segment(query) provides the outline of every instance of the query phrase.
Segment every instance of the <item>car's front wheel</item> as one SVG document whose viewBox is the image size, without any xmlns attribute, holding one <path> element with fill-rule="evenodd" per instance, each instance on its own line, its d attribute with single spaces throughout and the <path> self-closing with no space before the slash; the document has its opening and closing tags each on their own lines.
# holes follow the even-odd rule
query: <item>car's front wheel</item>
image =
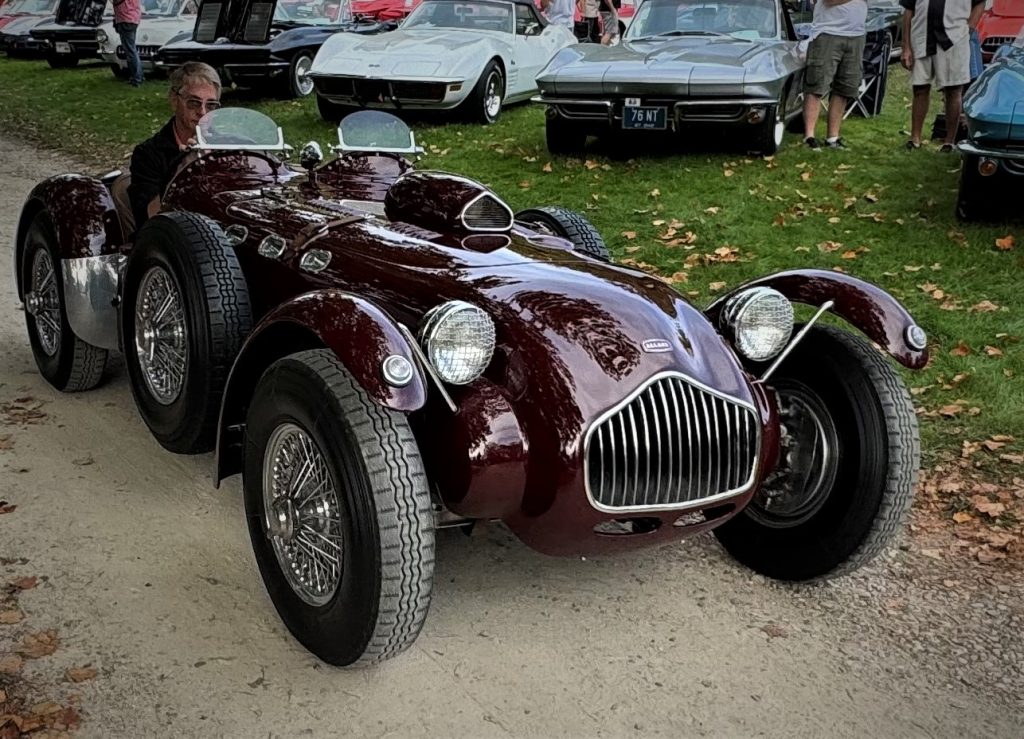
<svg viewBox="0 0 1024 739">
<path fill-rule="evenodd" d="M 326 122 L 336 124 L 342 120 L 346 115 L 357 110 L 355 106 L 350 106 L 334 103 L 318 94 L 316 95 L 317 109 L 322 119 Z"/>
<path fill-rule="evenodd" d="M 995 194 L 990 184 L 990 178 L 983 177 L 979 170 L 980 157 L 973 154 L 964 154 L 961 169 L 958 192 L 955 209 L 955 213 L 958 220 L 965 222 L 985 220 L 991 217 L 993 213 L 993 201 Z"/>
<path fill-rule="evenodd" d="M 919 440 L 917 422 L 911 398 L 898 373 L 878 350 L 859 336 L 831 327 L 814 327 L 783 363 L 769 382 L 778 399 L 781 430 L 779 466 L 768 475 L 750 503 L 741 513 L 714 531 L 720 541 L 733 556 L 751 568 L 769 577 L 794 581 L 834 576 L 857 569 L 881 551 L 899 530 L 911 506 L 919 465 Z"/>
<path fill-rule="evenodd" d="M 126 367 L 137 408 L 155 438 L 169 451 L 180 453 L 203 453 L 213 448 L 221 397 L 232 364 L 253 322 L 246 282 L 233 248 L 228 245 L 224 233 L 215 222 L 193 213 L 176 212 L 160 214 L 147 221 L 139 231 L 125 271 L 122 318 Z"/>
<path fill-rule="evenodd" d="M 130 76 L 127 68 L 123 67 L 118 64 L 114 63 L 109 65 L 112 73 L 117 79 L 123 80 L 127 80 Z"/>
<path fill-rule="evenodd" d="M 308 52 L 298 52 L 290 62 L 287 74 L 285 95 L 290 98 L 303 98 L 313 93 L 314 89 L 313 79 L 309 77 L 309 72 L 313 62 L 313 56 Z"/>
<path fill-rule="evenodd" d="M 580 153 L 584 149 L 588 135 L 574 123 L 559 116 L 556 111 L 549 109 L 545 117 L 545 137 L 548 151 L 553 154 L 570 156 Z"/>
<path fill-rule="evenodd" d="M 496 61 L 492 60 L 486 65 L 473 90 L 462 106 L 466 115 L 470 120 L 485 124 L 490 124 L 496 121 L 501 112 L 505 91 L 504 77 L 499 66 Z"/>
<path fill-rule="evenodd" d="M 244 492 L 247 520 L 256 559 L 271 600 L 289 630 L 311 652 L 333 665 L 366 665 L 393 657 L 412 644 L 424 623 L 431 597 L 434 556 L 433 516 L 426 478 L 415 438 L 404 414 L 385 408 L 369 397 L 329 350 L 308 350 L 278 360 L 262 375 L 249 405 L 244 450 Z"/>
<path fill-rule="evenodd" d="M 757 132 L 754 137 L 753 147 L 755 152 L 763 156 L 772 156 L 777 152 L 783 143 L 786 127 L 784 103 L 786 95 L 783 95 L 777 104 L 770 107 L 767 112 L 766 119 L 760 124 Z"/>
<path fill-rule="evenodd" d="M 516 221 L 541 231 L 564 238 L 572 242 L 575 251 L 605 262 L 611 262 L 610 253 L 599 231 L 586 217 L 575 211 L 557 206 L 545 206 L 520 211 L 515 216 Z"/>
<path fill-rule="evenodd" d="M 68 392 L 89 390 L 100 383 L 106 363 L 108 351 L 87 343 L 76 336 L 71 328 L 67 317 L 62 268 L 53 221 L 47 211 L 39 211 L 31 222 L 22 243 L 21 281 L 24 288 L 25 316 L 31 348 L 38 368 L 43 377 L 58 390 Z"/>
</svg>

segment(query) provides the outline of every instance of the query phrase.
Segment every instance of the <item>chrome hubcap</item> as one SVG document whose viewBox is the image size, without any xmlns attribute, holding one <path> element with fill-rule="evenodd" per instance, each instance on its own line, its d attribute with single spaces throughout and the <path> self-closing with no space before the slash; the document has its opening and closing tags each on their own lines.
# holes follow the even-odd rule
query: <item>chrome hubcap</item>
<svg viewBox="0 0 1024 739">
<path fill-rule="evenodd" d="M 49 253 L 46 249 L 40 248 L 35 251 L 32 264 L 30 290 L 25 297 L 25 309 L 34 318 L 36 334 L 40 347 L 47 356 L 55 356 L 60 348 L 61 328 L 60 304 L 54 267 Z"/>
<path fill-rule="evenodd" d="M 187 342 L 187 332 L 182 301 L 178 289 L 170 275 L 161 266 L 153 266 L 145 273 L 140 284 L 135 307 L 135 347 L 143 378 L 150 393 L 159 404 L 170 405 L 180 396 L 184 385 L 188 357 Z"/>
<path fill-rule="evenodd" d="M 486 84 L 485 105 L 485 111 L 489 119 L 493 119 L 497 117 L 500 111 L 502 100 L 500 78 L 497 72 L 493 72 L 489 77 Z"/>
<path fill-rule="evenodd" d="M 302 57 L 296 64 L 295 72 L 296 80 L 296 87 L 302 96 L 306 96 L 312 93 L 314 85 L 312 80 L 309 76 L 312 60 L 307 57 Z"/>
<path fill-rule="evenodd" d="M 839 456 L 839 441 L 834 422 L 821 400 L 810 389 L 795 383 L 787 383 L 776 388 L 779 406 L 781 433 L 779 467 L 769 475 L 746 511 L 755 519 L 769 527 L 784 528 L 795 526 L 805 522 L 821 509 L 833 488 L 837 476 Z"/>
<path fill-rule="evenodd" d="M 263 493 L 266 534 L 271 543 L 280 568 L 293 591 L 304 602 L 313 606 L 322 606 L 332 598 L 340 583 L 343 563 L 342 526 L 338 494 L 322 453 L 311 437 L 296 424 L 286 423 L 276 428 L 269 440 L 263 463 Z"/>
</svg>

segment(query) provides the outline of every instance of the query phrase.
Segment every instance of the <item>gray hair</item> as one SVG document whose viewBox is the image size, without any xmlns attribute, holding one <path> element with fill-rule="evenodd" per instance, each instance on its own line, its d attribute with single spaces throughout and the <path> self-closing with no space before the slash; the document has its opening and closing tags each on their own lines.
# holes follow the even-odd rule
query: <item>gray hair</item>
<svg viewBox="0 0 1024 739">
<path fill-rule="evenodd" d="M 218 96 L 221 94 L 222 86 L 220 78 L 216 70 L 206 63 L 190 61 L 173 70 L 169 76 L 171 91 L 175 93 L 185 87 L 197 84 L 207 84 L 216 88 Z"/>
</svg>

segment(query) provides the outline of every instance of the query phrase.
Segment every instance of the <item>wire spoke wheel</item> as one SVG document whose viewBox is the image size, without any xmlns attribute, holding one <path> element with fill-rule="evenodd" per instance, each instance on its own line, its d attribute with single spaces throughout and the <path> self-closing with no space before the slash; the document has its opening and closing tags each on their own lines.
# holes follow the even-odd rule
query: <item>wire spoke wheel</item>
<svg viewBox="0 0 1024 739">
<path fill-rule="evenodd" d="M 170 405 L 180 396 L 185 383 L 188 359 L 187 328 L 181 294 L 170 274 L 160 266 L 153 266 L 144 274 L 136 297 L 135 348 L 146 386 L 156 401 L 163 405 Z"/>
<path fill-rule="evenodd" d="M 273 432 L 268 443 L 263 463 L 263 487 L 266 535 L 271 541 L 279 566 L 291 588 L 302 601 L 314 607 L 325 605 L 334 595 L 340 583 L 344 559 L 342 525 L 338 494 L 323 455 L 314 440 L 296 424 L 284 423 Z"/>
<path fill-rule="evenodd" d="M 30 292 L 26 296 L 26 310 L 34 317 L 37 336 L 40 346 L 47 356 L 54 357 L 60 349 L 61 331 L 61 308 L 54 265 L 47 250 L 37 249 L 32 259 Z"/>
</svg>

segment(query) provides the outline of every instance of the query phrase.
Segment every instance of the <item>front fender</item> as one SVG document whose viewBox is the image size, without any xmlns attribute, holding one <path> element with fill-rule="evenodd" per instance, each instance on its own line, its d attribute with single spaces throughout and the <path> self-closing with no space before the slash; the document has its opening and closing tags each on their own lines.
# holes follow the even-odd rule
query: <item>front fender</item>
<svg viewBox="0 0 1024 739">
<path fill-rule="evenodd" d="M 744 284 L 712 303 L 705 312 L 709 319 L 717 325 L 721 310 L 730 297 L 749 288 L 763 286 L 776 289 L 792 301 L 818 307 L 829 300 L 835 301 L 831 311 L 861 331 L 870 339 L 882 347 L 899 362 L 910 369 L 921 369 L 929 361 L 927 348 L 915 348 L 908 339 L 909 331 L 918 327 L 911 315 L 901 303 L 881 288 L 868 282 L 845 274 L 822 270 L 801 269 L 776 273 Z"/>
<path fill-rule="evenodd" d="M 241 471 L 241 454 L 244 424 L 250 399 L 261 376 L 274 361 L 296 352 L 318 348 L 329 348 L 372 400 L 388 408 L 408 413 L 421 408 L 426 401 L 427 383 L 411 347 L 393 319 L 370 302 L 340 290 L 326 289 L 303 294 L 277 307 L 266 315 L 247 338 L 231 369 L 222 401 L 218 428 L 214 483 L 217 487 L 222 479 Z M 384 359 L 393 354 L 401 355 L 411 362 L 415 370 L 412 380 L 403 387 L 392 386 L 384 380 L 381 369 Z"/>
<path fill-rule="evenodd" d="M 109 256 L 118 252 L 118 247 L 124 240 L 113 201 L 107 188 L 99 179 L 81 174 L 66 174 L 49 178 L 38 184 L 29 195 L 19 220 L 14 251 L 16 281 L 19 299 L 23 298 L 20 269 L 22 244 L 25 233 L 36 214 L 42 209 L 49 213 L 57 233 L 59 254 L 62 260 L 88 257 Z"/>
</svg>

